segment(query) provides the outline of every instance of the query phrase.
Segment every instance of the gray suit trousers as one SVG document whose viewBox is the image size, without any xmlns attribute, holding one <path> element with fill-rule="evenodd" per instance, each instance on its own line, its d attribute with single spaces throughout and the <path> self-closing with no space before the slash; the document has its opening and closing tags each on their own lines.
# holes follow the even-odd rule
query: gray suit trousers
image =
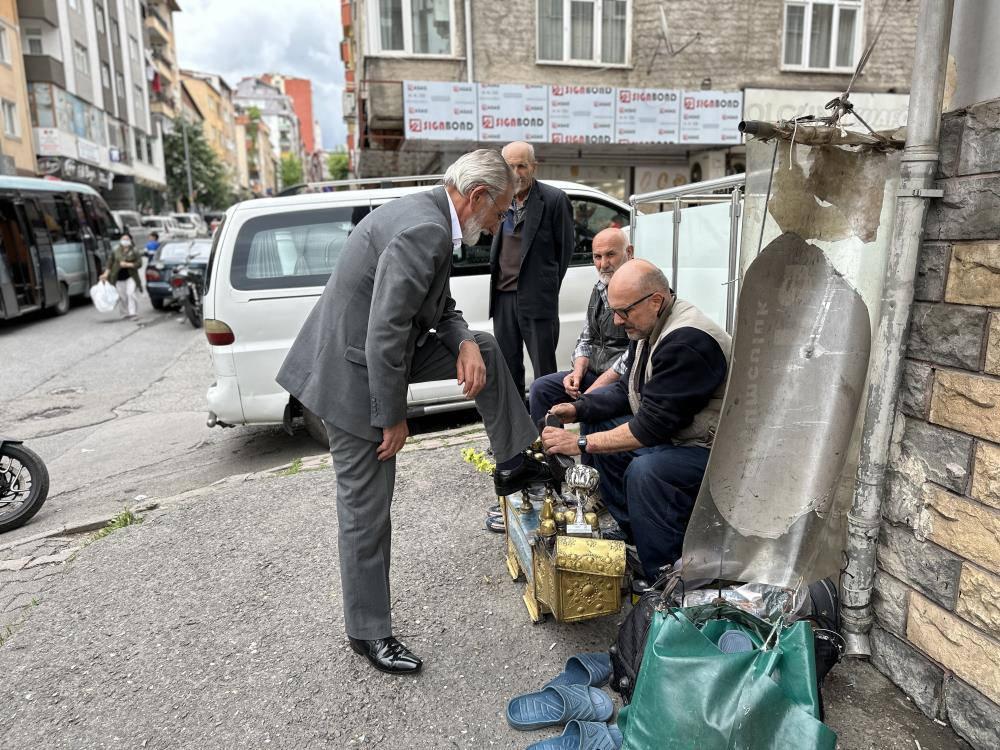
<svg viewBox="0 0 1000 750">
<path fill-rule="evenodd" d="M 326 425 L 337 483 L 338 538 L 346 632 L 351 637 L 367 641 L 392 635 L 389 582 L 391 531 L 390 509 L 395 481 L 395 457 L 381 463 L 376 456 L 377 443 L 356 436 L 327 421 Z M 476 399 L 476 406 L 481 415 L 496 458 L 501 461 L 511 458 L 531 444 L 538 436 L 537 428 L 532 424 L 493 336 L 480 332 L 473 332 L 486 364 L 486 386 Z M 416 349 L 411 366 L 410 383 L 455 378 L 456 358 L 436 337 L 431 336 L 424 345 Z"/>
</svg>

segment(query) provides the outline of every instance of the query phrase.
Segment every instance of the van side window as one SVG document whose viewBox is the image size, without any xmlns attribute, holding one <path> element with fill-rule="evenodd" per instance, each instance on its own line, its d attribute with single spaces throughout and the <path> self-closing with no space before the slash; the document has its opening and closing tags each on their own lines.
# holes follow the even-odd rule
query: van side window
<svg viewBox="0 0 1000 750">
<path fill-rule="evenodd" d="M 236 239 L 230 273 L 230 282 L 235 289 L 254 290 L 313 287 L 325 285 L 338 259 L 343 246 L 351 230 L 369 212 L 368 205 L 361 207 L 341 207 L 283 213 L 253 218 L 242 224 Z"/>
<path fill-rule="evenodd" d="M 65 242 L 79 242 L 81 238 L 81 224 L 77 210 L 64 195 L 55 195 L 54 199 L 57 216 L 63 238 Z"/>
<path fill-rule="evenodd" d="M 481 275 L 490 275 L 490 258 L 493 236 L 483 232 L 476 244 L 470 246 L 463 243 L 459 249 L 453 254 L 452 276 Z"/>
<path fill-rule="evenodd" d="M 574 251 L 571 261 L 572 266 L 587 265 L 592 264 L 592 241 L 594 236 L 605 228 L 612 227 L 622 228 L 628 226 L 630 219 L 629 215 L 616 207 L 596 200 L 584 198 L 571 198 L 575 237 Z"/>
</svg>

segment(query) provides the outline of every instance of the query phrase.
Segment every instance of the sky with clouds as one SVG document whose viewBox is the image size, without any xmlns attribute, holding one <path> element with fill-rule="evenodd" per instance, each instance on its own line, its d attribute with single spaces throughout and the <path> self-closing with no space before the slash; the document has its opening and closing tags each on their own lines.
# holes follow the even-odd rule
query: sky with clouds
<svg viewBox="0 0 1000 750">
<path fill-rule="evenodd" d="M 345 142 L 346 131 L 341 112 L 344 69 L 338 53 L 342 34 L 339 3 L 328 0 L 177 0 L 182 11 L 173 15 L 178 58 L 180 67 L 220 74 L 233 88 L 241 78 L 266 72 L 276 72 L 291 76 L 312 79 L 314 117 L 320 122 L 324 148 L 331 149 Z"/>
</svg>

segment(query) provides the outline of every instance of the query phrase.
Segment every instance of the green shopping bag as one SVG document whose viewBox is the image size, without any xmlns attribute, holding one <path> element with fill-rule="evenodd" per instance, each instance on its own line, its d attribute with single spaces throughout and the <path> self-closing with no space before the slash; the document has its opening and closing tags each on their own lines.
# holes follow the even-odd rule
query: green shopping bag
<svg viewBox="0 0 1000 750">
<path fill-rule="evenodd" d="M 819 703 L 812 629 L 802 620 L 787 627 L 776 626 L 729 605 L 710 605 L 654 612 L 631 704 L 619 713 L 618 723 L 624 734 L 623 750 L 836 750 L 836 734 L 818 720 Z M 739 630 L 749 636 L 755 647 L 751 652 L 723 653 L 716 644 L 726 630 Z"/>
</svg>

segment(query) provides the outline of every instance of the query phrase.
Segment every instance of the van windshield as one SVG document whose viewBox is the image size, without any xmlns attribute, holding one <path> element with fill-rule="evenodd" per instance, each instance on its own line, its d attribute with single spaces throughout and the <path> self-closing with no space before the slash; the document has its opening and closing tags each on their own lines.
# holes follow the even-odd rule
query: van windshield
<svg viewBox="0 0 1000 750">
<path fill-rule="evenodd" d="M 247 290 L 318 286 L 324 286 L 335 266 L 344 243 L 353 228 L 371 209 L 366 205 L 291 212 L 253 218 L 249 220 L 240 228 L 235 245 L 231 271 L 231 281 L 234 288 Z"/>
</svg>

